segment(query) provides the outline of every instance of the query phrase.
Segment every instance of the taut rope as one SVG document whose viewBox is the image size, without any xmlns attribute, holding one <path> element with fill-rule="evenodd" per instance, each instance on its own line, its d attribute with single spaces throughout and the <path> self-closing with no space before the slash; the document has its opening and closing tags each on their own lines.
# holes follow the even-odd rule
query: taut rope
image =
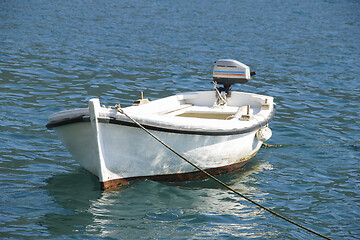
<svg viewBox="0 0 360 240">
<path fill-rule="evenodd" d="M 319 233 L 306 227 L 291 220 L 283 216 L 264 206 L 249 198 L 238 191 L 229 186 L 218 179 L 204 170 L 193 163 L 169 146 L 148 130 L 144 127 L 138 122 L 127 114 L 121 108 L 119 104 L 117 104 L 116 106 L 115 104 L 115 109 L 120 113 L 124 115 L 128 118 L 147 133 L 156 140 L 160 143 L 179 157 L 200 171 L 210 178 L 214 180 L 229 190 L 245 199 L 250 202 L 263 209 L 278 217 L 303 229 L 325 239 L 329 239 L 331 240 L 332 239 Z"/>
</svg>

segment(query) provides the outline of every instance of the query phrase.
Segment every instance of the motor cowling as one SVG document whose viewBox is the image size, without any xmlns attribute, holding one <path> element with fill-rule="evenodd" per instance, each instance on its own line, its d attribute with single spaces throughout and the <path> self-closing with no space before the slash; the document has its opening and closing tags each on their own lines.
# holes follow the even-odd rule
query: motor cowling
<svg viewBox="0 0 360 240">
<path fill-rule="evenodd" d="M 250 72 L 250 68 L 246 65 L 238 61 L 230 59 L 221 59 L 216 61 L 214 66 L 213 73 L 213 81 L 219 84 L 223 84 L 225 92 L 229 91 L 231 85 L 237 83 L 245 83 L 249 81 L 252 75 L 255 75 L 255 72 Z"/>
</svg>

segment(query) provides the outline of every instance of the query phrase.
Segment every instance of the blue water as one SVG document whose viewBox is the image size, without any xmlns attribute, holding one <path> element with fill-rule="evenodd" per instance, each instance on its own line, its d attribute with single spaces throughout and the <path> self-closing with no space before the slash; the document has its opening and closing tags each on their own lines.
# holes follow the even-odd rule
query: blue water
<svg viewBox="0 0 360 240">
<path fill-rule="evenodd" d="M 48 116 L 57 111 L 72 108 L 85 107 L 90 98 L 99 97 L 104 105 L 130 105 L 143 90 L 147 98 L 156 99 L 185 91 L 210 90 L 213 61 L 222 58 L 232 58 L 243 62 L 258 74 L 247 84 L 234 86 L 234 90 L 246 91 L 274 96 L 277 106 L 277 113 L 271 124 L 273 135 L 268 144 L 295 144 L 287 147 L 262 149 L 245 168 L 235 173 L 223 175 L 220 179 L 247 196 L 301 224 L 334 239 L 360 239 L 360 128 L 359 124 L 360 84 L 360 2 L 355 0 L 314 0 L 292 1 L 275 0 L 231 1 L 187 1 L 112 1 L 82 1 L 0 0 L 0 238 L 19 239 L 295 239 L 318 239 L 318 237 L 269 214 L 222 188 L 211 180 L 173 184 L 148 181 L 138 181 L 119 191 L 101 192 L 96 178 L 81 168 L 72 158 L 52 131 L 45 128 Z"/>
</svg>

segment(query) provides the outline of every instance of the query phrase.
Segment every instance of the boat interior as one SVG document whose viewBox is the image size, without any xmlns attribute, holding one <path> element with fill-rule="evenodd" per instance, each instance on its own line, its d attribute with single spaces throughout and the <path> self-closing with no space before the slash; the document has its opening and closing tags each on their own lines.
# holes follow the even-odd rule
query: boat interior
<svg viewBox="0 0 360 240">
<path fill-rule="evenodd" d="M 228 120 L 236 118 L 241 118 L 244 116 L 256 115 L 261 109 L 261 104 L 264 100 L 259 98 L 249 102 L 248 95 L 243 102 L 241 98 L 245 98 L 244 93 L 233 93 L 232 102 L 221 105 L 216 105 L 216 94 L 213 92 L 194 92 L 196 93 L 178 95 L 150 102 L 131 107 L 129 109 L 139 112 L 139 111 L 157 115 L 173 117 L 198 118 L 205 119 Z"/>
<path fill-rule="evenodd" d="M 207 107 L 203 106 L 196 106 L 189 104 L 184 104 L 176 109 L 171 110 L 166 112 L 159 113 L 157 114 L 164 115 L 178 117 L 197 118 L 208 119 L 229 120 L 240 117 L 248 113 L 248 106 L 234 107 L 229 106 L 220 108 Z M 250 107 L 249 112 L 254 112 Z"/>
</svg>

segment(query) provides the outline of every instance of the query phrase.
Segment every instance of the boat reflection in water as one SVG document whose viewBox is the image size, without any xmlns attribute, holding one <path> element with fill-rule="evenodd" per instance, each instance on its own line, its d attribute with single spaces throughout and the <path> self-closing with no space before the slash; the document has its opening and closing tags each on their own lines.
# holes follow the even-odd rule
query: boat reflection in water
<svg viewBox="0 0 360 240">
<path fill-rule="evenodd" d="M 56 175 L 48 180 L 48 184 L 45 188 L 56 204 L 64 210 L 45 215 L 41 221 L 41 225 L 46 227 L 51 235 L 60 237 L 65 234 L 81 238 L 94 236 L 129 239 L 143 238 L 145 236 L 150 239 L 165 238 L 186 238 L 207 237 L 212 236 L 214 240 L 222 236 L 229 237 L 267 237 L 277 235 L 276 231 L 272 232 L 263 232 L 261 225 L 266 224 L 266 213 L 240 198 L 224 189 L 211 179 L 200 181 L 169 183 L 160 183 L 152 181 L 137 181 L 118 191 L 101 191 L 98 187 L 97 178 L 90 174 L 78 169 L 75 173 Z M 257 180 L 252 176 L 272 166 L 268 163 L 258 163 L 254 161 L 241 170 L 234 173 L 219 176 L 221 180 L 229 184 L 234 188 L 253 198 L 263 199 L 265 195 L 259 192 L 255 185 Z M 132 236 L 127 235 L 130 230 Z"/>
</svg>

